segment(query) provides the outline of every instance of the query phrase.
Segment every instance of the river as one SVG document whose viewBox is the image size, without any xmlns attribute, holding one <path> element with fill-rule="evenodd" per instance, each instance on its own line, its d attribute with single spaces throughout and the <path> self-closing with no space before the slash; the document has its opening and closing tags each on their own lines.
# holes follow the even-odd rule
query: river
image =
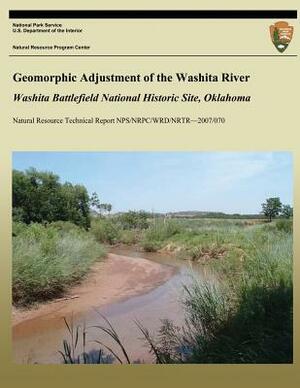
<svg viewBox="0 0 300 388">
<path fill-rule="evenodd" d="M 69 298 L 52 302 L 28 311 L 17 311 L 13 317 L 13 355 L 15 363 L 32 363 L 45 364 L 62 363 L 62 358 L 58 351 L 62 349 L 63 339 L 69 339 L 67 331 L 63 318 L 67 318 L 69 322 L 73 320 L 74 326 L 86 324 L 87 330 L 87 351 L 97 350 L 99 346 L 94 340 L 99 340 L 121 353 L 118 348 L 109 337 L 94 326 L 103 325 L 103 320 L 99 314 L 103 314 L 112 324 L 121 339 L 132 361 L 152 363 L 154 359 L 141 339 L 142 335 L 133 320 L 139 320 L 152 333 L 156 333 L 161 324 L 161 320 L 167 318 L 173 321 L 176 325 L 181 326 L 184 321 L 183 307 L 180 301 L 182 297 L 182 284 L 190 281 L 189 273 L 192 265 L 186 260 L 179 260 L 168 254 L 140 252 L 129 247 L 114 247 L 102 262 L 96 264 L 91 272 L 85 280 L 70 291 Z M 204 266 L 195 266 L 199 276 L 205 276 Z M 79 337 L 78 349 L 81 350 L 81 337 Z"/>
</svg>

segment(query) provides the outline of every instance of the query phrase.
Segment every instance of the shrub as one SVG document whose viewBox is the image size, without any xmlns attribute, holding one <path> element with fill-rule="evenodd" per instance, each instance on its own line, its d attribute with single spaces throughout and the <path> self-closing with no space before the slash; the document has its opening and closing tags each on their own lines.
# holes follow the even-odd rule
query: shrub
<svg viewBox="0 0 300 388">
<path fill-rule="evenodd" d="M 81 228 L 73 223 L 68 221 L 55 221 L 57 222 L 52 222 L 50 225 L 58 230 L 58 231 L 63 232 L 68 232 L 75 231 L 80 232 Z"/>
<path fill-rule="evenodd" d="M 154 252 L 158 251 L 161 247 L 161 243 L 157 241 L 150 241 L 144 240 L 143 242 L 142 240 L 142 245 L 143 249 L 147 252 Z"/>
<path fill-rule="evenodd" d="M 131 245 L 137 243 L 138 239 L 137 231 L 133 230 L 123 230 L 121 233 L 120 241 L 124 244 Z"/>
<path fill-rule="evenodd" d="M 113 244 L 119 241 L 119 240 L 121 236 L 121 228 L 119 224 L 114 220 L 113 219 L 101 218 L 96 218 L 92 220 L 91 227 L 91 233 L 95 236 L 96 240 L 102 243 L 106 243 Z"/>
<path fill-rule="evenodd" d="M 118 218 L 118 220 L 120 224 L 123 229 L 147 229 L 149 226 L 148 218 L 149 216 L 147 212 L 143 211 L 128 211 L 128 212 L 121 214 Z"/>
<path fill-rule="evenodd" d="M 13 299 L 14 304 L 19 305 L 24 305 L 60 296 L 71 285 L 82 278 L 88 270 L 91 264 L 98 258 L 104 255 L 105 251 L 88 232 L 78 229 L 66 231 L 57 229 L 57 227 L 51 225 L 45 226 L 38 224 L 31 224 L 31 225 L 20 228 L 13 240 L 13 283 L 12 287 Z"/>
<path fill-rule="evenodd" d="M 26 224 L 25 224 L 21 222 L 13 222 L 12 225 L 12 234 L 14 237 L 18 235 L 23 232 L 26 228 L 27 227 Z"/>
</svg>

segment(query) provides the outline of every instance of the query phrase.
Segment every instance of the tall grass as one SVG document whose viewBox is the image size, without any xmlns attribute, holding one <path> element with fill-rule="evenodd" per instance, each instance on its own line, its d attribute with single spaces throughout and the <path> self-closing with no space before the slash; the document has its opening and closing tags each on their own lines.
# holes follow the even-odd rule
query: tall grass
<svg viewBox="0 0 300 388">
<path fill-rule="evenodd" d="M 100 324 L 92 327 L 99 329 L 102 334 L 106 334 L 107 338 L 113 341 L 113 345 L 107 346 L 102 339 L 87 340 L 88 331 L 85 325 L 75 325 L 72 317 L 68 321 L 65 317 L 64 320 L 69 338 L 63 340 L 63 347 L 59 352 L 65 364 L 98 364 L 118 362 L 120 364 L 141 364 L 141 359 L 132 360 L 121 339 L 110 321 L 103 315 L 99 313 L 101 319 Z M 175 326 L 170 320 L 166 319 L 161 321 L 162 325 L 155 340 L 151 335 L 148 330 L 142 323 L 137 320 L 133 321 L 143 336 L 139 340 L 143 340 L 149 349 L 149 353 L 153 355 L 155 363 L 160 364 L 179 363 L 183 360 L 182 356 L 181 341 L 179 336 L 180 328 Z M 91 351 L 87 351 L 87 342 L 93 342 L 100 346 L 99 350 L 94 349 Z"/>
<path fill-rule="evenodd" d="M 142 247 L 147 251 L 156 251 L 162 247 L 163 243 L 169 238 L 181 232 L 182 228 L 180 227 L 179 223 L 173 220 L 165 220 L 167 221 L 159 220 L 154 220 L 150 227 L 145 231 L 143 238 L 141 242 Z"/>
<path fill-rule="evenodd" d="M 95 240 L 89 233 L 75 226 L 61 224 L 44 226 L 40 224 L 32 224 L 28 226 L 20 225 L 14 225 L 13 250 L 13 283 L 12 287 L 13 299 L 13 303 L 17 305 L 27 305 L 35 302 L 50 299 L 62 295 L 66 288 L 84 276 L 93 262 L 98 258 L 104 255 L 105 251 Z"/>
<path fill-rule="evenodd" d="M 63 340 L 63 348 L 59 352 L 62 358 L 64 364 L 110 364 L 114 361 L 114 357 L 110 354 L 106 354 L 101 347 L 98 349 L 87 350 L 88 334 L 87 329 L 85 324 L 81 325 L 74 325 L 73 315 L 68 321 L 65 317 L 64 320 L 65 324 L 69 338 Z"/>
<path fill-rule="evenodd" d="M 189 329 L 186 333 L 186 340 L 190 345 L 191 353 L 188 362 L 207 363 L 292 363 L 292 235 L 271 232 L 263 244 L 257 246 L 256 241 L 251 241 L 252 247 L 244 263 L 240 278 L 235 278 L 233 283 L 229 272 L 227 281 L 213 285 L 204 285 L 195 280 L 189 285 L 185 287 L 185 306 L 187 317 L 187 324 Z"/>
</svg>

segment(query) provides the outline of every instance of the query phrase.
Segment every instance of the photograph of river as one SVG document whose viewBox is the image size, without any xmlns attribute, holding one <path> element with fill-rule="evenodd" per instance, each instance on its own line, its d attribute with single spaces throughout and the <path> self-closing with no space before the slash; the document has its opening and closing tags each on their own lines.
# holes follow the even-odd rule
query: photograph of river
<svg viewBox="0 0 300 388">
<path fill-rule="evenodd" d="M 292 154 L 288 152 L 13 152 L 12 180 L 12 342 L 14 363 L 22 364 L 280 364 L 293 362 L 293 187 Z"/>
</svg>

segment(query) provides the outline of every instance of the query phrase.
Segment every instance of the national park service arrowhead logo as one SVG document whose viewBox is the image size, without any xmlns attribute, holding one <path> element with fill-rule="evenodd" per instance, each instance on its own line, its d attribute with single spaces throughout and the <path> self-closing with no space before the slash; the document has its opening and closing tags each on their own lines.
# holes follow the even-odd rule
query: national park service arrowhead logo
<svg viewBox="0 0 300 388">
<path fill-rule="evenodd" d="M 277 50 L 281 53 L 285 51 L 292 39 L 293 35 L 294 27 L 289 25 L 288 22 L 280 21 L 269 27 L 272 41 Z"/>
</svg>

